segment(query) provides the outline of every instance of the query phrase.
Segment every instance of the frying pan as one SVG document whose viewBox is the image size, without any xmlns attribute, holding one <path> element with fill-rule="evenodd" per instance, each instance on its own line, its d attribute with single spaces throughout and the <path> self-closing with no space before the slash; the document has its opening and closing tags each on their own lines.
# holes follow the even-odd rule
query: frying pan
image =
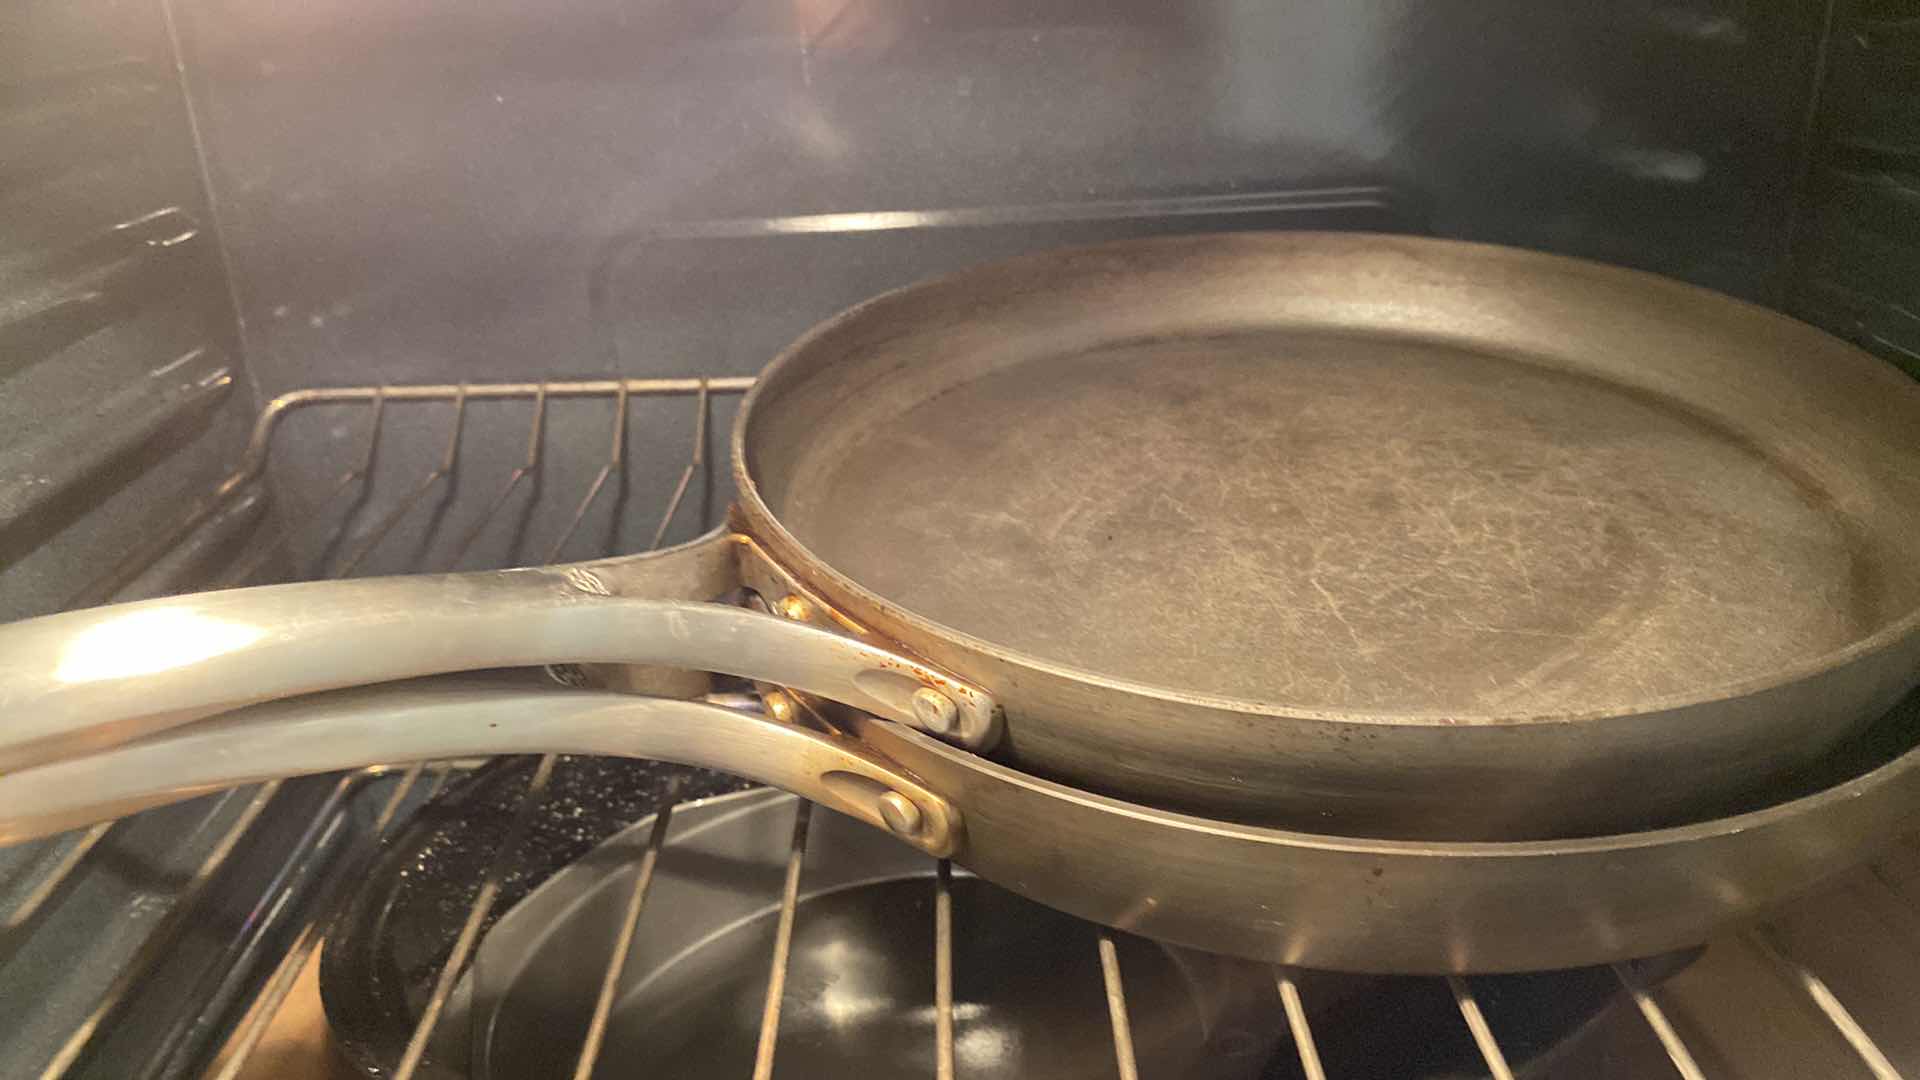
<svg viewBox="0 0 1920 1080">
<path fill-rule="evenodd" d="M 1017 259 L 884 295 L 823 324 L 774 360 L 744 403 L 733 436 L 734 526 L 667 554 L 540 570 L 265 587 L 66 613 L 0 628 L 0 769 L 18 769 L 104 749 L 241 705 L 330 688 L 441 672 L 552 662 L 647 664 L 732 673 L 849 705 L 1068 788 L 1218 820 L 1384 838 L 1551 839 L 1660 825 L 1772 780 L 1843 744 L 1915 683 L 1920 632 L 1920 385 L 1813 328 L 1725 297 L 1632 271 L 1501 248 L 1381 235 L 1244 234 L 1137 241 Z M 840 742 L 831 767 L 780 782 L 878 816 L 934 821 L 939 793 L 895 784 L 869 742 Z M 742 583 L 767 600 L 768 613 L 698 602 Z"/>
</svg>

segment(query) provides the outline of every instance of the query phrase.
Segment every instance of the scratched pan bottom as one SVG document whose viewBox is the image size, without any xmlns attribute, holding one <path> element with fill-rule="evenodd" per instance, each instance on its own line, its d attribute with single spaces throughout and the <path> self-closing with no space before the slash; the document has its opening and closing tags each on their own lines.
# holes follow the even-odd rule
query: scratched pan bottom
<svg viewBox="0 0 1920 1080">
<path fill-rule="evenodd" d="M 1598 379 L 1453 344 L 1325 332 L 1267 330 L 1190 339 L 1120 342 L 1004 366 L 901 411 L 848 409 L 850 431 L 792 471 L 800 479 L 780 510 L 790 529 L 829 565 L 914 612 L 1001 646 L 1085 671 L 1177 689 L 1309 709 L 1531 714 L 1579 711 L 1764 676 L 1864 637 L 1885 618 L 1880 573 L 1825 491 L 1731 432 L 1675 403 Z"/>
</svg>

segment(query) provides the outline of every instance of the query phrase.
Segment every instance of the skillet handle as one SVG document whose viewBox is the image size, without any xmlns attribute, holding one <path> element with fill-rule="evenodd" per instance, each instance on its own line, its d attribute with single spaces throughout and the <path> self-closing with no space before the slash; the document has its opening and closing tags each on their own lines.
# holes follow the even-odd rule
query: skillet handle
<svg viewBox="0 0 1920 1080">
<path fill-rule="evenodd" d="M 59 614 L 0 626 L 0 772 L 104 749 L 234 708 L 300 694 L 434 674 L 561 663 L 648 665 L 725 673 L 796 689 L 901 722 L 990 737 L 997 723 L 990 699 L 926 665 L 876 644 L 788 619 L 728 605 L 653 597 L 724 593 L 738 583 L 745 538 L 718 530 L 688 544 L 651 554 L 547 568 L 279 585 L 173 597 Z"/>
<path fill-rule="evenodd" d="M 698 702 L 595 691 L 502 688 L 466 681 L 435 681 L 335 691 L 251 707 L 87 757 L 50 763 L 0 776 L 0 844 L 18 842 L 250 782 L 387 763 L 537 752 L 631 756 L 716 768 L 791 791 L 882 829 L 940 858 L 954 853 L 960 836 L 960 816 L 946 800 L 855 739 Z"/>
</svg>

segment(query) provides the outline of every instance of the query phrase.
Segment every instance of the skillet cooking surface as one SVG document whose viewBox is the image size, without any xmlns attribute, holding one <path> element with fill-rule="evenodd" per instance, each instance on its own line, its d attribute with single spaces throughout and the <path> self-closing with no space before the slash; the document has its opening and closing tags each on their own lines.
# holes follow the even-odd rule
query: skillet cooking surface
<svg viewBox="0 0 1920 1080">
<path fill-rule="evenodd" d="M 1214 336 L 1114 342 L 999 366 L 904 409 L 843 403 L 848 438 L 830 441 L 796 466 L 783 522 L 827 564 L 921 616 L 1049 662 L 1168 688 L 1308 708 L 1516 714 L 1570 712 L 1621 699 L 1643 700 L 1756 677 L 1863 637 L 1887 616 L 1875 567 L 1847 521 L 1813 482 L 1681 404 L 1591 377 L 1451 344 L 1351 331 L 1256 329 Z"/>
</svg>

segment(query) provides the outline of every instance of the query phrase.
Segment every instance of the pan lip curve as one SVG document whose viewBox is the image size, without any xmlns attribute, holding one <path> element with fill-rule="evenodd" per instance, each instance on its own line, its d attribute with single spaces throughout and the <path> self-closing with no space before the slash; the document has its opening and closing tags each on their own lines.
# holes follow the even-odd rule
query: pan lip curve
<svg viewBox="0 0 1920 1080">
<path fill-rule="evenodd" d="M 1920 603 L 1868 634 L 1835 648 L 1801 658 L 1754 676 L 1592 709 L 1551 712 L 1492 712 L 1349 709 L 1299 706 L 1178 689 L 1078 668 L 970 634 L 903 607 L 828 564 L 788 529 L 765 500 L 748 464 L 747 437 L 771 385 L 844 327 L 859 321 L 872 309 L 1002 272 L 1007 266 L 1069 260 L 1107 252 L 1220 241 L 1344 247 L 1357 251 L 1388 246 L 1577 270 L 1663 290 L 1677 299 L 1716 306 L 1802 333 L 1817 333 L 1845 349 L 1859 366 L 1920 401 L 1920 385 L 1880 359 L 1816 327 L 1754 303 L 1662 275 L 1592 260 L 1494 244 L 1391 233 L 1295 231 L 1249 231 L 1226 234 L 1176 234 L 1046 250 L 972 266 L 884 291 L 813 325 L 768 362 L 740 402 L 729 438 L 730 467 L 738 505 L 752 531 L 793 574 L 836 600 L 853 599 L 847 614 L 864 621 L 873 611 L 919 635 L 1038 674 L 1109 692 L 1222 713 L 1370 727 L 1535 727 L 1622 720 L 1713 706 L 1778 691 L 1868 661 L 1920 635 Z"/>
<path fill-rule="evenodd" d="M 1533 859 L 1602 857 L 1652 852 L 1734 839 L 1769 830 L 1788 828 L 1839 805 L 1870 797 L 1920 768 L 1920 747 L 1912 748 L 1859 774 L 1789 800 L 1733 814 L 1641 830 L 1569 837 L 1510 840 L 1407 839 L 1319 833 L 1200 816 L 1072 787 L 945 744 L 931 736 L 881 720 L 862 729 L 862 736 L 887 754 L 886 739 L 898 739 L 957 768 L 985 777 L 989 783 L 1016 787 L 1053 802 L 1066 802 L 1094 812 L 1120 816 L 1157 829 L 1168 829 L 1230 842 L 1351 856 L 1501 862 Z M 874 740 L 871 728 L 884 727 L 886 738 Z M 955 797 L 963 815 L 966 811 L 965 798 Z"/>
</svg>

